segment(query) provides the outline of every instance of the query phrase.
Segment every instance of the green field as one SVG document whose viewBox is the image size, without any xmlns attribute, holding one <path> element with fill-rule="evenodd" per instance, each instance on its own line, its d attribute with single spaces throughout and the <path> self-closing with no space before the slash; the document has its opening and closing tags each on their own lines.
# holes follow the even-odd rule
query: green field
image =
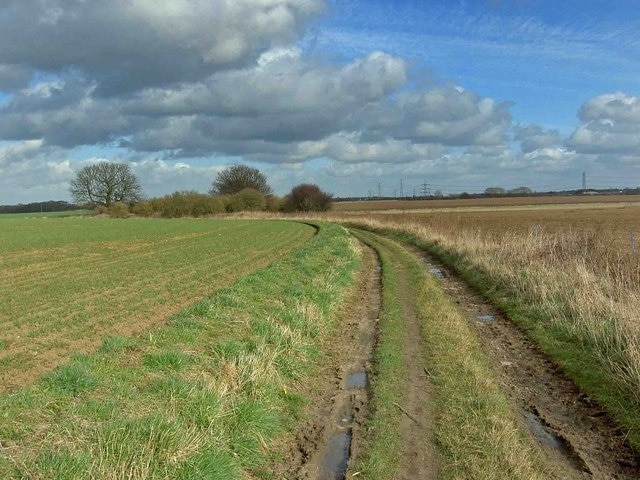
<svg viewBox="0 0 640 480">
<path fill-rule="evenodd" d="M 307 241 L 314 233 L 314 228 L 303 224 L 287 222 L 203 220 L 175 220 L 68 218 L 43 218 L 18 215 L 0 216 L 0 353 L 0 391 L 11 390 L 27 384 L 68 359 L 72 353 L 93 351 L 107 334 L 133 335 L 164 324 L 169 316 L 237 278 L 266 265 Z"/>
<path fill-rule="evenodd" d="M 0 396 L 0 478 L 102 479 L 143 478 L 218 479 L 253 478 L 267 461 L 267 441 L 281 430 L 292 427 L 303 400 L 291 392 L 296 383 L 307 378 L 320 347 L 330 331 L 335 312 L 359 265 L 355 243 L 341 227 L 322 226 L 318 235 L 308 240 L 314 230 L 306 225 L 281 222 L 169 222 L 141 222 L 138 241 L 148 240 L 153 228 L 161 228 L 167 239 L 179 232 L 183 238 L 180 243 L 190 245 L 189 237 L 209 236 L 209 242 L 199 246 L 210 254 L 237 247 L 239 258 L 232 274 L 239 275 L 239 266 L 247 262 L 254 269 L 260 261 L 249 256 L 254 250 L 273 260 L 273 248 L 282 253 L 283 239 L 289 239 L 288 246 L 306 239 L 308 243 L 268 266 L 244 277 L 175 315 L 165 325 L 141 336 L 106 335 L 96 352 L 85 355 L 75 354 L 71 360 L 16 394 Z M 117 230 L 121 224 L 99 221 L 94 228 L 104 233 L 106 225 Z M 136 235 L 114 231 L 113 237 L 130 239 Z"/>
</svg>

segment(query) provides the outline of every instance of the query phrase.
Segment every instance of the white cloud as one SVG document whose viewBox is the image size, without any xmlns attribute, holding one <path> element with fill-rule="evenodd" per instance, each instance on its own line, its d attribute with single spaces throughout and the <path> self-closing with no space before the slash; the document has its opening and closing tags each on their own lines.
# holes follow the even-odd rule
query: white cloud
<svg viewBox="0 0 640 480">
<path fill-rule="evenodd" d="M 640 98 L 620 92 L 601 95 L 588 100 L 580 109 L 579 116 L 582 123 L 574 132 L 569 140 L 568 145 L 580 153 L 593 154 L 622 154 L 627 155 L 635 153 L 640 149 Z"/>
</svg>

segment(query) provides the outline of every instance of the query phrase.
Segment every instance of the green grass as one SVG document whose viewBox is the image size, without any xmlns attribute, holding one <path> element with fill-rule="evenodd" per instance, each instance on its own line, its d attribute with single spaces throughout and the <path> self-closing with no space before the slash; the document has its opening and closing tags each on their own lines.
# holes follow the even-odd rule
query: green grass
<svg viewBox="0 0 640 480">
<path fill-rule="evenodd" d="M 91 351 L 97 347 L 103 335 L 134 334 L 163 324 L 171 314 L 202 298 L 241 275 L 249 273 L 286 254 L 310 239 L 315 231 L 312 227 L 295 222 L 237 220 L 60 218 L 55 220 L 14 218 L 0 221 L 0 289 L 7 300 L 0 301 L 0 376 L 3 381 L 0 390 L 9 385 L 15 387 L 30 381 L 57 364 L 74 351 Z"/>
<path fill-rule="evenodd" d="M 365 478 L 373 478 L 382 480 L 396 478 L 398 460 L 402 455 L 402 440 L 400 431 L 403 415 L 393 403 L 402 401 L 407 369 L 403 356 L 406 334 L 404 326 L 405 306 L 401 300 L 400 283 L 400 276 L 407 274 L 406 268 L 410 266 L 401 251 L 389 246 L 389 241 L 363 231 L 351 231 L 360 239 L 375 249 L 380 259 L 382 270 L 382 305 L 379 323 L 379 335 L 374 356 L 375 373 L 370 384 L 373 392 L 370 408 L 374 413 L 368 425 L 369 436 L 365 456 L 354 470 L 362 471 Z"/>
<path fill-rule="evenodd" d="M 292 426 L 291 419 L 300 412 L 301 399 L 289 393 L 297 383 L 308 382 L 321 345 L 329 336 L 334 317 L 360 265 L 355 241 L 340 226 L 322 225 L 317 236 L 287 256 L 237 281 L 173 316 L 169 325 L 138 337 L 108 336 L 94 354 L 80 356 L 51 373 L 46 379 L 16 394 L 0 396 L 0 478 L 103 479 L 193 479 L 234 479 L 261 476 L 270 454 L 268 446 L 278 433 Z"/>
<path fill-rule="evenodd" d="M 421 336 L 424 348 L 424 364 L 432 374 L 431 380 L 434 385 L 432 411 L 434 418 L 433 438 L 423 438 L 425 443 L 435 440 L 439 459 L 440 479 L 494 479 L 499 478 L 522 479 L 548 478 L 553 475 L 543 463 L 539 448 L 521 428 L 515 406 L 501 389 L 498 374 L 493 369 L 468 321 L 443 291 L 437 280 L 427 275 L 423 265 L 395 242 L 369 232 L 356 231 L 359 237 L 376 249 L 382 261 L 383 297 L 378 348 L 375 354 L 375 377 L 372 382 L 372 416 L 369 426 L 371 436 L 364 458 L 356 468 L 367 478 L 385 479 L 394 477 L 402 450 L 400 430 L 401 414 L 393 403 L 402 401 L 403 383 L 405 368 L 402 361 L 404 344 L 403 317 L 406 313 L 400 301 L 403 289 L 409 288 L 408 298 L 414 298 L 421 327 Z"/>
</svg>

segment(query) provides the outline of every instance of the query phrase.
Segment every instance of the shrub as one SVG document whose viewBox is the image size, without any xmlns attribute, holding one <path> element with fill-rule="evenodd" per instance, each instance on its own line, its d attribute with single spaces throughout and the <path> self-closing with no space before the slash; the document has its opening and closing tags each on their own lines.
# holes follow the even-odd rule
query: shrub
<svg viewBox="0 0 640 480">
<path fill-rule="evenodd" d="M 95 207 L 94 212 L 95 215 L 105 215 L 109 214 L 109 210 L 106 206 L 102 205 L 99 205 Z"/>
<path fill-rule="evenodd" d="M 136 205 L 133 210 L 136 214 L 144 216 L 160 216 L 170 218 L 184 217 L 187 216 L 198 217 L 225 212 L 225 203 L 218 197 L 212 197 L 209 195 L 193 191 L 184 191 L 182 192 L 175 192 L 166 196 L 149 200 Z"/>
<path fill-rule="evenodd" d="M 266 201 L 265 210 L 271 212 L 277 212 L 282 210 L 284 206 L 285 202 L 284 198 L 272 195 L 268 195 L 264 197 Z"/>
<path fill-rule="evenodd" d="M 153 205 L 152 201 L 141 201 L 134 205 L 130 210 L 133 214 L 140 216 L 149 217 L 154 214 Z"/>
<path fill-rule="evenodd" d="M 326 211 L 330 209 L 331 205 L 332 194 L 322 191 L 317 185 L 311 184 L 300 184 L 292 189 L 285 201 L 284 208 L 285 211 L 301 211 L 305 212 L 312 211 Z"/>
<path fill-rule="evenodd" d="M 129 209 L 126 203 L 120 202 L 115 202 L 108 208 L 109 214 L 112 218 L 125 218 L 129 217 Z"/>
<path fill-rule="evenodd" d="M 267 202 L 265 196 L 257 190 L 251 188 L 247 188 L 227 197 L 226 210 L 229 212 L 252 211 L 258 211 L 266 209 Z"/>
</svg>

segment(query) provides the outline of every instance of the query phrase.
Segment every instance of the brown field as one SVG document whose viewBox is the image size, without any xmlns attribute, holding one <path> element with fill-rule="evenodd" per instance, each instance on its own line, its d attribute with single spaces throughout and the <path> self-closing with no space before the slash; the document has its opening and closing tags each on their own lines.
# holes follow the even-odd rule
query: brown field
<svg viewBox="0 0 640 480">
<path fill-rule="evenodd" d="M 412 210 L 423 210 L 427 211 L 443 209 L 475 209 L 503 207 L 508 209 L 522 207 L 537 208 L 555 206 L 574 205 L 574 208 L 589 208 L 599 206 L 603 208 L 610 207 L 616 207 L 620 205 L 640 205 L 640 195 L 595 195 L 593 196 L 551 196 L 529 197 L 505 197 L 462 199 L 410 200 L 372 200 L 337 202 L 333 204 L 332 211 L 336 213 L 350 213 L 375 211 L 384 212 L 392 212 Z"/>
<path fill-rule="evenodd" d="M 537 208 L 514 210 L 493 210 L 423 213 L 406 213 L 400 217 L 406 221 L 421 223 L 432 221 L 439 222 L 450 222 L 464 229 L 477 229 L 489 235 L 500 236 L 507 232 L 527 235 L 542 232 L 568 235 L 581 233 L 600 238 L 602 242 L 619 250 L 621 254 L 631 253 L 632 237 L 640 242 L 640 205 L 611 204 L 605 207 L 594 205 L 589 208 L 577 208 L 585 205 L 566 205 L 558 208 Z"/>
<path fill-rule="evenodd" d="M 524 235 L 545 233 L 564 235 L 582 234 L 597 238 L 604 244 L 615 249 L 624 255 L 632 253 L 632 242 L 636 242 L 636 253 L 640 248 L 640 196 L 581 196 L 490 198 L 455 200 L 381 201 L 343 202 L 334 204 L 333 212 L 356 217 L 364 217 L 383 222 L 392 220 L 388 216 L 393 215 L 393 222 L 440 226 L 449 225 L 449 230 L 476 231 L 490 237 L 499 237 L 507 233 Z"/>
</svg>

